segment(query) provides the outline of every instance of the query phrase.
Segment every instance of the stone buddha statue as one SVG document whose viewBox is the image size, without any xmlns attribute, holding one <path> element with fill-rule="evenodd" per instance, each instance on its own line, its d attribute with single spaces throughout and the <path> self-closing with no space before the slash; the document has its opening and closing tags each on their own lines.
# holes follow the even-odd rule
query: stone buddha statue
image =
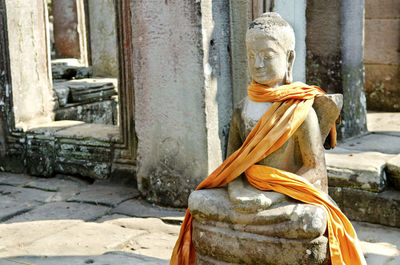
<svg viewBox="0 0 400 265">
<path fill-rule="evenodd" d="M 193 192 L 189 198 L 189 210 L 194 218 L 193 227 L 193 242 L 196 249 L 196 264 L 329 264 L 328 240 L 325 234 L 327 220 L 326 213 L 318 206 L 305 204 L 273 191 L 261 191 L 250 185 L 244 176 L 240 176 L 223 188 L 207 189 Z M 280 148 L 258 163 L 294 173 L 305 178 L 318 189 L 327 192 L 327 176 L 323 148 L 332 124 L 337 120 L 342 106 L 342 96 L 336 94 L 315 97 L 314 103 L 305 120 L 292 136 Z M 295 40 L 293 28 L 276 13 L 265 13 L 251 23 L 246 34 L 246 41 L 249 72 L 254 82 L 273 88 L 292 82 L 292 71 L 295 58 Z M 262 115 L 268 110 L 272 103 L 268 102 L 253 102 L 246 96 L 234 109 L 231 122 L 228 145 L 228 156 L 239 148 Z"/>
</svg>

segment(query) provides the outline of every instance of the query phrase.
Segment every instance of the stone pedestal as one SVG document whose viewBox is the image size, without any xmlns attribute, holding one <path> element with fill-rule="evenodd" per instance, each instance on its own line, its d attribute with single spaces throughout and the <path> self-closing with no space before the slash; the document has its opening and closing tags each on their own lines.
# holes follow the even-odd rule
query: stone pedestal
<svg viewBox="0 0 400 265">
<path fill-rule="evenodd" d="M 268 209 L 253 213 L 241 213 L 234 210 L 235 206 L 229 199 L 225 188 L 195 191 L 189 196 L 189 209 L 194 218 L 192 238 L 196 251 L 197 264 L 308 264 L 329 264 L 328 240 L 324 233 L 326 229 L 327 219 L 325 212 L 322 208 L 315 206 L 301 203 L 286 197 L 286 199 Z"/>
</svg>

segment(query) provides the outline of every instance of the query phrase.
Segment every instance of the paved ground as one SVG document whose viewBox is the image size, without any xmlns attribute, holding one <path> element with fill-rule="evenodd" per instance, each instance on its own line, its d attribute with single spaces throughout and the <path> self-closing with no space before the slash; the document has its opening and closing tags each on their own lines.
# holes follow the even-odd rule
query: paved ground
<svg viewBox="0 0 400 265">
<path fill-rule="evenodd" d="M 141 200 L 136 189 L 101 183 L 91 184 L 77 178 L 59 175 L 50 179 L 36 178 L 18 174 L 0 173 L 0 265 L 30 264 L 51 265 L 57 264 L 64 265 L 96 264 L 100 265 L 149 264 L 168 264 L 169 257 L 178 234 L 183 211 L 155 206 Z M 358 222 L 353 222 L 358 233 L 368 264 L 391 265 L 400 264 L 400 229 L 391 227 Z M 388 119 L 375 114 L 368 127 L 389 134 L 400 132 L 400 113 L 398 114 L 388 114 Z M 383 124 L 387 120 L 392 122 Z"/>
<path fill-rule="evenodd" d="M 0 264 L 69 264 L 167 264 L 179 231 L 179 225 L 183 219 L 184 211 L 154 206 L 138 198 L 138 193 L 136 189 L 100 183 L 90 184 L 76 178 L 60 175 L 50 179 L 30 177 L 26 175 L 0 173 Z"/>
</svg>

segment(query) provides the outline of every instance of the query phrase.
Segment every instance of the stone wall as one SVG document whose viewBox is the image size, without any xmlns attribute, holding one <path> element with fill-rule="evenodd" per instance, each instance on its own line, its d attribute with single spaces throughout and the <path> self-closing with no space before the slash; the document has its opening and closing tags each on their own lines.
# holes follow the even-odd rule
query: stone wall
<svg viewBox="0 0 400 265">
<path fill-rule="evenodd" d="M 229 4 L 228 0 L 178 1 L 164 1 L 132 0 L 130 6 L 132 17 L 134 62 L 135 112 L 135 125 L 138 142 L 137 158 L 138 168 L 137 178 L 139 190 L 146 195 L 148 199 L 158 203 L 174 206 L 186 206 L 189 193 L 223 160 L 232 106 L 229 47 Z"/>
<path fill-rule="evenodd" d="M 99 77 L 118 77 L 117 43 L 116 18 L 115 9 L 113 0 L 88 0 L 89 10 L 90 39 L 91 61 L 93 68 L 93 75 Z"/>
<path fill-rule="evenodd" d="M 400 111 L 400 41 L 400 0 L 385 0 L 379 1 L 369 0 L 365 0 L 365 48 L 364 52 L 365 74 L 365 84 L 367 100 L 367 108 L 371 110 L 384 111 Z"/>
<path fill-rule="evenodd" d="M 363 22 L 364 0 L 336 0 L 328 1 L 308 0 L 306 12 L 307 24 L 307 34 L 306 38 L 307 52 L 306 64 L 307 66 L 306 76 L 307 83 L 314 84 L 319 86 L 329 93 L 342 93 L 344 98 L 343 107 L 341 115 L 342 119 L 342 123 L 338 128 L 338 138 L 342 139 L 354 136 L 362 133 L 366 131 L 366 101 L 364 92 L 363 61 Z"/>
<path fill-rule="evenodd" d="M 49 57 L 48 37 L 46 31 L 46 17 L 45 1 L 41 0 L 28 1 L 22 0 L 6 0 L 9 47 L 14 111 L 15 121 L 18 127 L 26 127 L 27 124 L 49 121 L 53 118 L 53 93 L 51 83 Z"/>
</svg>

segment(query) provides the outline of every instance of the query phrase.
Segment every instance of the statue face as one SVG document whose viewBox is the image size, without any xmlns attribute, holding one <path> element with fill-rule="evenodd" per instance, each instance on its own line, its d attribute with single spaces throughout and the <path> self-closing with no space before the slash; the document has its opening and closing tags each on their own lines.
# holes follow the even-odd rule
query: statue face
<svg viewBox="0 0 400 265">
<path fill-rule="evenodd" d="M 272 87 L 281 85 L 287 81 L 286 78 L 291 77 L 291 72 L 294 59 L 294 51 L 289 52 L 277 41 L 260 32 L 261 33 L 253 34 L 246 39 L 249 71 L 251 76 L 255 82 Z"/>
</svg>

